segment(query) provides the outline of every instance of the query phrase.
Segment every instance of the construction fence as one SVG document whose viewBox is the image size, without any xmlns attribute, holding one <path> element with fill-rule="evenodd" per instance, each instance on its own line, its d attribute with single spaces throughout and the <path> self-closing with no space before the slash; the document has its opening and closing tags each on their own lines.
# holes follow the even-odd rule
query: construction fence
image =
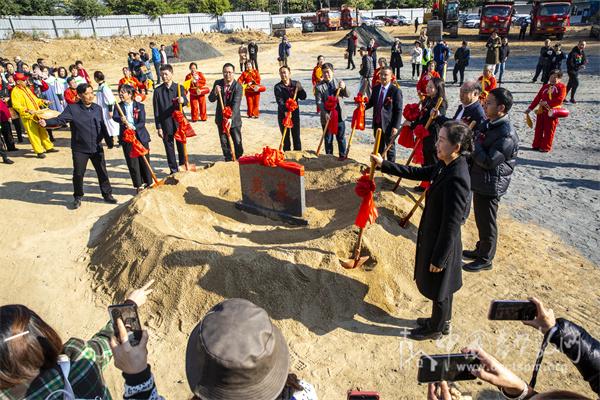
<svg viewBox="0 0 600 400">
<path fill-rule="evenodd" d="M 273 24 L 283 23 L 286 17 L 300 18 L 305 15 L 314 15 L 314 13 L 292 14 L 281 14 L 273 15 L 268 12 L 236 12 L 226 13 L 221 16 L 216 16 L 208 14 L 177 14 L 167 15 L 154 19 L 144 15 L 121 15 L 105 16 L 90 20 L 82 21 L 70 16 L 11 16 L 0 18 L 0 39 L 9 39 L 16 31 L 50 38 L 73 37 L 94 37 L 145 36 L 168 34 L 184 34 L 208 32 L 231 32 L 243 30 L 259 30 L 271 35 Z M 420 8 L 410 9 L 392 9 L 359 11 L 361 15 L 367 17 L 404 15 L 412 21 L 416 18 L 422 21 L 424 9 Z"/>
</svg>

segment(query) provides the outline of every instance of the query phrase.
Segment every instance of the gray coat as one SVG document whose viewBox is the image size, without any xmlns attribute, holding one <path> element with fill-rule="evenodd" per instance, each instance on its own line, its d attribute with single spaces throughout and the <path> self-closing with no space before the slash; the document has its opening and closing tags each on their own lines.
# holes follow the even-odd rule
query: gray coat
<svg viewBox="0 0 600 400">
<path fill-rule="evenodd" d="M 315 100 L 320 110 L 321 123 L 323 127 L 326 124 L 328 113 L 325 108 L 325 102 L 329 95 L 329 89 L 328 82 L 323 81 L 316 86 L 315 91 Z M 346 87 L 340 91 L 338 99 L 339 113 L 340 117 L 342 121 L 345 119 L 344 106 L 342 98 L 345 97 L 349 97 Z M 339 87 L 340 79 L 333 78 L 332 81 L 335 87 Z"/>
</svg>

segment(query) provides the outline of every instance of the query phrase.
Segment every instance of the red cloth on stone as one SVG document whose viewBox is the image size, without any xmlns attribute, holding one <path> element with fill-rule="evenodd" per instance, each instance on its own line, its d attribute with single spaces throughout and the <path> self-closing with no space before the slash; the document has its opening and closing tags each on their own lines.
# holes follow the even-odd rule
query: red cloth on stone
<svg viewBox="0 0 600 400">
<path fill-rule="evenodd" d="M 302 176 L 304 175 L 304 167 L 298 163 L 286 161 L 282 151 L 265 146 L 262 153 L 258 153 L 253 156 L 244 156 L 238 159 L 239 164 L 258 164 L 270 167 L 281 167 L 297 175 Z"/>
</svg>

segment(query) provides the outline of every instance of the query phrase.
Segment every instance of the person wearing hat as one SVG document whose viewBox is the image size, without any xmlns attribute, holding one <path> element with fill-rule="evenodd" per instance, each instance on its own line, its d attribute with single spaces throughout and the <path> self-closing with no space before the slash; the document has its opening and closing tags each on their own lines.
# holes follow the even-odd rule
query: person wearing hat
<svg viewBox="0 0 600 400">
<path fill-rule="evenodd" d="M 40 109 L 41 106 L 45 106 L 48 102 L 37 97 L 27 85 L 27 76 L 22 73 L 15 73 L 14 76 L 16 82 L 16 86 L 11 93 L 11 101 L 13 109 L 19 114 L 32 147 L 38 158 L 45 158 L 45 152 L 57 152 L 49 137 L 48 133 L 44 127 L 38 125 L 34 119 L 34 112 Z"/>
<path fill-rule="evenodd" d="M 246 299 L 232 298 L 215 305 L 196 326 L 189 337 L 186 352 L 186 374 L 188 383 L 195 399 L 210 400 L 317 400 L 317 395 L 312 385 L 299 379 L 293 374 L 288 374 L 290 358 L 286 341 L 282 333 L 271 321 L 266 311 Z M 125 382 L 125 391 L 129 398 L 142 399 L 159 399 L 147 359 L 146 339 L 137 346 L 130 346 L 122 323 L 115 334 L 121 338 L 121 344 L 113 337 L 111 344 L 116 366 L 123 371 Z"/>
</svg>

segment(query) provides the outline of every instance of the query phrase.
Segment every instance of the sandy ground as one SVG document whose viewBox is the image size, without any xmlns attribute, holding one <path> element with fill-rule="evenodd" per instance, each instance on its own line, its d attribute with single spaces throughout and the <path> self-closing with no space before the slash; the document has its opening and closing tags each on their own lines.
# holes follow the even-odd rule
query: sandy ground
<svg viewBox="0 0 600 400">
<path fill-rule="evenodd" d="M 515 368 L 533 363 L 540 336 L 518 324 L 493 324 L 484 319 L 489 301 L 494 298 L 522 298 L 535 293 L 558 312 L 587 327 L 593 335 L 600 335 L 596 314 L 600 300 L 597 244 L 599 240 L 598 175 L 599 156 L 597 102 L 593 84 L 598 76 L 598 44 L 587 47 L 591 59 L 588 71 L 582 75 L 577 105 L 569 106 L 572 116 L 560 125 L 553 153 L 542 155 L 528 150 L 534 132 L 525 129 L 521 113 L 540 86 L 528 83 L 535 65 L 539 42 L 514 43 L 505 86 L 514 91 L 517 102 L 512 116 L 524 145 L 509 194 L 501 201 L 500 244 L 493 272 L 465 277 L 465 286 L 455 299 L 454 335 L 437 343 L 415 343 L 402 338 L 402 327 L 414 327 L 413 318 L 429 313 L 428 303 L 412 288 L 410 279 L 416 229 L 399 230 L 394 219 L 411 206 L 406 197 L 383 193 L 392 183 L 381 180 L 380 222 L 366 231 L 374 244 L 379 234 L 397 238 L 399 251 L 385 266 L 371 272 L 332 270 L 335 259 L 343 249 L 318 248 L 326 257 L 334 280 L 351 279 L 368 288 L 358 306 L 354 302 L 337 317 L 315 325 L 296 313 L 281 315 L 263 304 L 285 330 L 292 350 L 294 370 L 315 384 L 321 399 L 343 398 L 346 390 L 354 387 L 379 390 L 386 399 L 424 398 L 425 388 L 417 385 L 414 353 L 455 351 L 463 345 L 478 341 Z M 42 160 L 36 160 L 27 144 L 20 145 L 13 166 L 0 165 L 0 206 L 3 211 L 0 298 L 1 303 L 24 303 L 36 310 L 66 338 L 70 336 L 89 337 L 107 321 L 106 307 L 114 296 L 118 297 L 126 283 L 139 284 L 142 277 L 134 274 L 127 280 L 99 281 L 87 270 L 90 263 L 89 247 L 105 240 L 127 240 L 114 235 L 114 218 L 128 212 L 134 194 L 120 148 L 106 151 L 110 177 L 120 206 L 103 204 L 93 171 L 86 178 L 87 195 L 81 209 L 74 211 L 67 208 L 72 199 L 71 170 L 68 131 L 57 131 L 57 145 L 61 151 Z M 184 399 L 188 395 L 183 366 L 183 353 L 189 329 L 209 303 L 191 309 L 180 307 L 168 324 L 159 323 L 160 300 L 177 287 L 159 283 L 154 299 L 142 314 L 152 330 L 151 359 L 160 391 L 170 398 Z M 340 66 L 344 61 L 340 50 L 331 46 L 343 33 L 309 35 L 293 42 L 292 64 L 294 75 L 310 88 L 310 75 L 317 53 Z M 258 152 L 263 145 L 277 146 L 279 135 L 275 128 L 273 99 L 269 90 L 260 103 L 264 112 L 259 120 L 244 120 L 244 143 L 247 153 Z M 576 371 L 560 354 L 551 354 L 544 360 L 547 370 L 539 376 L 539 389 L 549 389 L 557 383 L 593 396 Z M 195 124 L 198 135 L 188 143 L 192 163 L 209 165 L 222 159 L 213 122 Z M 23 44 L 30 49 L 29 58 L 59 54 L 78 58 L 78 49 L 106 45 L 106 41 L 55 41 Z M 115 82 L 127 49 L 149 41 L 138 40 L 132 47 L 122 42 L 101 59 L 83 58 L 90 72 L 100 67 Z M 210 81 L 219 77 L 220 66 L 227 60 L 237 64 L 236 46 L 215 35 L 211 40 L 226 57 L 203 62 L 200 67 Z M 315 149 L 319 136 L 317 119 L 313 116 L 314 104 L 312 100 L 300 104 L 303 111 L 303 141 L 305 149 Z M 267 87 L 276 82 L 275 41 L 262 43 L 259 61 Z M 270 243 L 254 242 L 250 248 L 273 251 L 274 265 L 292 262 L 310 271 L 315 261 L 290 256 Z M 359 132 L 350 157 L 366 163 L 370 147 L 371 133 Z M 161 177 L 168 171 L 162 146 L 152 129 L 152 162 Z M 470 382 L 462 387 L 479 398 L 496 398 L 488 386 Z M 231 294 L 201 287 L 208 303 L 232 294 L 250 296 L 248 287 Z M 476 77 L 481 66 L 482 44 L 476 43 L 468 77 Z M 106 376 L 116 398 L 122 382 L 112 366 Z M 474 244 L 476 232 L 471 218 L 463 231 L 465 247 Z M 340 69 L 337 75 L 346 79 L 354 93 L 359 82 L 355 73 Z M 414 81 L 402 81 L 406 103 L 415 101 Z M 15 55 L 20 44 L 4 41 L 0 50 L 7 58 Z M 184 188 L 201 187 L 201 177 L 183 177 Z M 448 88 L 451 111 L 457 106 L 457 87 Z M 349 295 L 327 298 L 342 309 Z M 564 47 L 568 50 L 583 33 L 565 38 Z M 402 37 L 409 44 L 408 28 L 391 30 Z M 138 196 L 135 203 L 158 196 L 159 191 Z M 182 79 L 187 65 L 176 65 L 176 78 Z M 397 273 L 401 276 L 389 288 L 385 279 Z M 364 307 L 374 305 L 385 311 L 384 316 Z M 530 372 L 526 369 L 519 373 L 526 380 Z M 209 106 L 210 119 L 215 108 Z M 200 218 L 198 224 L 210 222 Z"/>
</svg>

